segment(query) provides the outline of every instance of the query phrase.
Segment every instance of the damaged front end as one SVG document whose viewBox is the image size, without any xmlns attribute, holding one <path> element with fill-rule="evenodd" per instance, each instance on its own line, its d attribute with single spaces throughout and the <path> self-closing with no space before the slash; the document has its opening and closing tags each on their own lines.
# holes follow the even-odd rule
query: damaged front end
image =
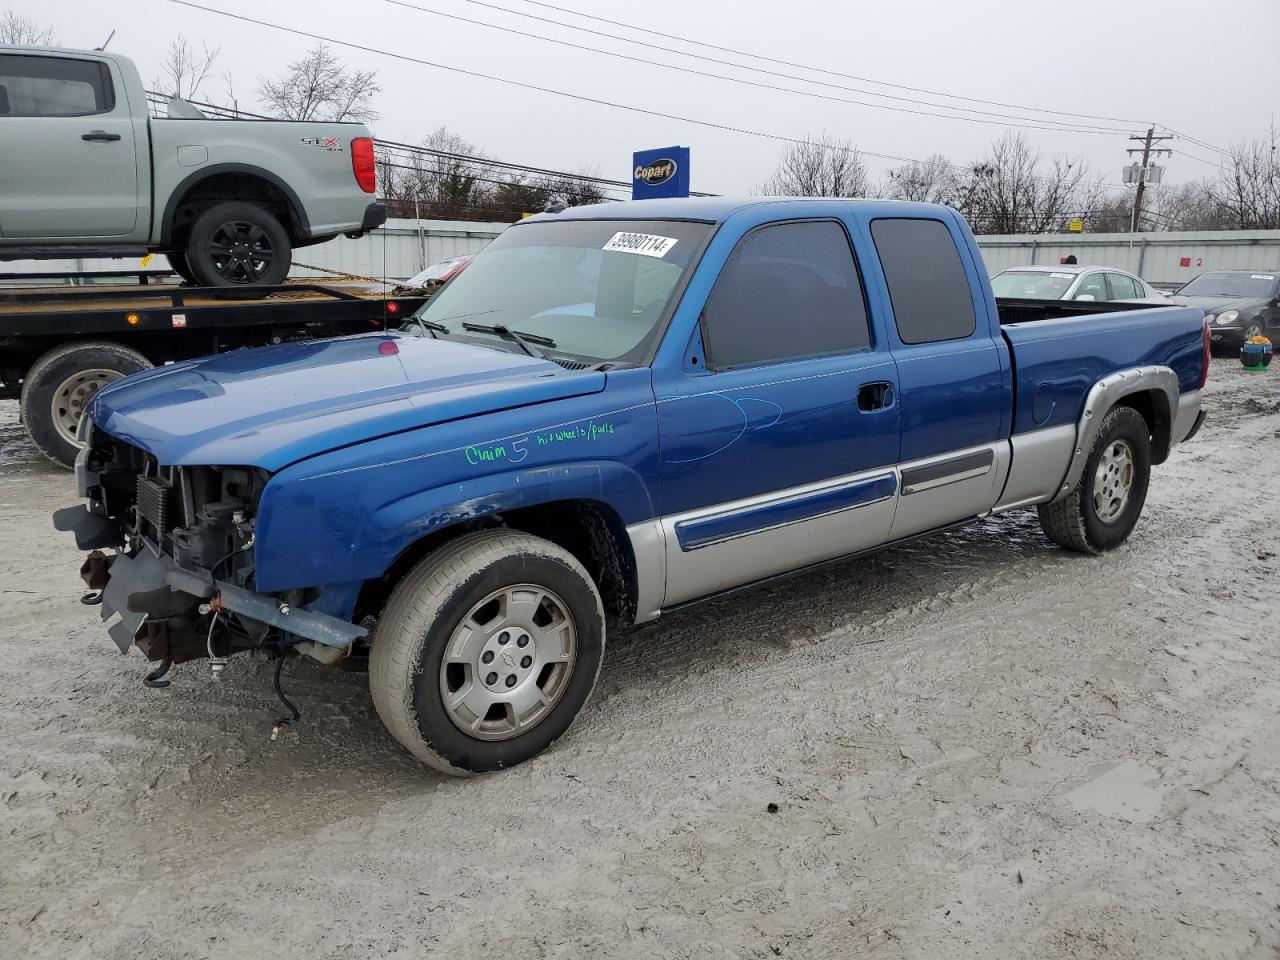
<svg viewBox="0 0 1280 960">
<path fill-rule="evenodd" d="M 254 542 L 256 507 L 270 475 L 259 468 L 227 466 L 165 466 L 147 451 L 91 428 L 86 418 L 85 444 L 76 464 L 77 484 L 88 503 L 54 512 L 56 529 L 73 533 L 80 549 L 91 551 L 80 572 L 89 590 L 85 603 L 100 603 L 102 620 L 111 623 L 107 631 L 123 653 L 136 644 L 146 657 L 162 666 L 148 677 L 153 683 L 170 665 L 208 656 L 217 677 L 229 656 L 266 647 L 280 657 L 291 649 L 329 663 L 342 658 L 367 631 L 357 625 L 307 607 L 319 592 L 298 589 L 270 595 L 256 592 Z"/>
</svg>

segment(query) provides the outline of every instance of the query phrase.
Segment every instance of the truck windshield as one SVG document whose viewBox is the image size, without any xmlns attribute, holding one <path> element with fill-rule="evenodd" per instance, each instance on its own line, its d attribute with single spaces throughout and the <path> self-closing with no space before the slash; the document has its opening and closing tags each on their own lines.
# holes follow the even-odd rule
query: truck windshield
<svg viewBox="0 0 1280 960">
<path fill-rule="evenodd" d="M 520 224 L 508 229 L 415 313 L 422 324 L 406 323 L 409 333 L 430 323 L 430 333 L 495 341 L 507 347 L 512 339 L 497 328 L 516 331 L 530 341 L 555 343 L 549 353 L 596 361 L 641 362 L 659 332 L 658 323 L 682 275 L 688 270 L 714 225 L 689 221 L 587 220 Z"/>
<path fill-rule="evenodd" d="M 1184 296 L 1204 296 L 1208 297 L 1221 296 L 1259 298 L 1269 297 L 1276 280 L 1275 274 L 1260 274 L 1228 272 L 1210 272 L 1193 279 L 1179 290 L 1178 294 Z"/>
<path fill-rule="evenodd" d="M 1075 278 L 1075 274 L 1063 272 L 1012 270 L 1000 273 L 991 280 L 994 293 L 998 298 L 1014 298 L 1048 300 L 1058 300 L 1064 296 Z"/>
</svg>

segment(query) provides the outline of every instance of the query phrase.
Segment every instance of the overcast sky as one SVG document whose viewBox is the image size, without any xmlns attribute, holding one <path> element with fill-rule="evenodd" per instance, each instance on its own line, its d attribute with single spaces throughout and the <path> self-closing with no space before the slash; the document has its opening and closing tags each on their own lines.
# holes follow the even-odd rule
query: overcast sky
<svg viewBox="0 0 1280 960">
<path fill-rule="evenodd" d="M 1280 55 L 1280 0 L 1063 0 L 914 0 L 910 2 L 811 0 L 547 0 L 557 6 L 678 36 L 862 78 L 857 80 L 737 56 L 579 18 L 528 0 L 405 0 L 418 6 L 592 47 L 580 51 L 374 0 L 195 0 L 217 8 L 348 42 L 629 106 L 787 137 L 824 132 L 879 154 L 917 158 L 941 151 L 957 162 L 972 159 L 1006 127 L 905 113 L 768 90 L 621 60 L 593 51 L 603 49 L 767 84 L 921 110 L 936 109 L 699 61 L 514 15 L 505 8 L 834 85 L 1030 118 L 1117 127 L 1136 133 L 1154 121 L 1219 147 L 1264 133 L 1276 112 Z M 678 144 L 692 147 L 692 189 L 720 193 L 750 192 L 769 175 L 784 144 L 764 138 L 592 104 L 335 45 L 344 62 L 379 71 L 377 136 L 414 142 L 441 123 L 498 159 L 562 169 L 596 168 L 604 176 L 629 181 L 632 150 Z M 177 33 L 221 48 L 219 67 L 232 75 L 242 108 L 253 109 L 258 78 L 279 72 L 316 41 L 158 0 L 0 0 L 0 11 L 9 8 L 53 27 L 58 45 L 94 48 L 114 29 L 111 49 L 132 56 L 149 82 L 167 44 Z M 1043 153 L 1080 156 L 1109 181 L 1119 182 L 1127 135 L 1027 130 Z M 1217 156 L 1206 147 L 1176 140 L 1167 179 L 1178 182 L 1214 173 L 1181 149 L 1211 160 Z M 1089 120 L 965 102 L 865 82 L 877 81 L 1004 103 L 1134 121 Z M 224 99 L 224 83 L 217 79 L 204 90 L 210 100 Z M 869 156 L 878 175 L 890 162 Z"/>
</svg>

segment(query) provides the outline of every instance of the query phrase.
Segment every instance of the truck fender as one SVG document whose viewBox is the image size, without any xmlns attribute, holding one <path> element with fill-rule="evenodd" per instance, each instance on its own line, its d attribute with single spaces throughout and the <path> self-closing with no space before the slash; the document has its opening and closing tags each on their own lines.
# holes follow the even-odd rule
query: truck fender
<svg viewBox="0 0 1280 960">
<path fill-rule="evenodd" d="M 1080 482 L 1085 464 L 1102 422 L 1108 412 L 1124 399 L 1140 395 L 1150 403 L 1153 416 L 1153 460 L 1158 463 L 1166 456 L 1170 445 L 1169 435 L 1180 393 L 1177 374 L 1168 366 L 1152 365 L 1117 371 L 1097 381 L 1089 391 L 1077 427 L 1075 445 L 1066 475 L 1054 499 L 1060 499 L 1070 493 Z"/>
<path fill-rule="evenodd" d="M 183 197 L 194 187 L 211 177 L 231 173 L 255 176 L 269 183 L 283 194 L 290 206 L 290 215 L 297 233 L 304 237 L 310 234 L 309 221 L 301 201 L 295 191 L 280 177 L 262 168 L 243 163 L 219 163 L 196 171 L 182 180 L 170 194 L 159 223 L 159 234 L 161 245 L 170 245 L 174 218 Z"/>
<path fill-rule="evenodd" d="M 352 572 L 367 579 L 382 575 L 402 553 L 424 537 L 454 525 L 508 511 L 558 502 L 580 500 L 598 502 L 611 509 L 625 526 L 653 518 L 654 508 L 648 487 L 637 472 L 621 464 L 607 461 L 583 461 L 510 470 L 433 488 L 426 489 L 383 505 L 369 517 L 378 556 L 370 568 Z"/>
</svg>

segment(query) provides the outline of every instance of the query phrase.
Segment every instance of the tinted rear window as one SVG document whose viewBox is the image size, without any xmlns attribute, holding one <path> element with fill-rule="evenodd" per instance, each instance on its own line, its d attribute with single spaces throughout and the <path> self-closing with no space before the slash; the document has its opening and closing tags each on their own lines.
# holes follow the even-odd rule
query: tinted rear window
<svg viewBox="0 0 1280 960">
<path fill-rule="evenodd" d="M 969 282 L 955 244 L 946 226 L 939 221 L 927 219 L 878 219 L 872 223 L 871 230 L 888 286 L 895 320 L 901 340 L 908 345 L 967 338 L 975 332 L 976 322 Z"/>
</svg>

